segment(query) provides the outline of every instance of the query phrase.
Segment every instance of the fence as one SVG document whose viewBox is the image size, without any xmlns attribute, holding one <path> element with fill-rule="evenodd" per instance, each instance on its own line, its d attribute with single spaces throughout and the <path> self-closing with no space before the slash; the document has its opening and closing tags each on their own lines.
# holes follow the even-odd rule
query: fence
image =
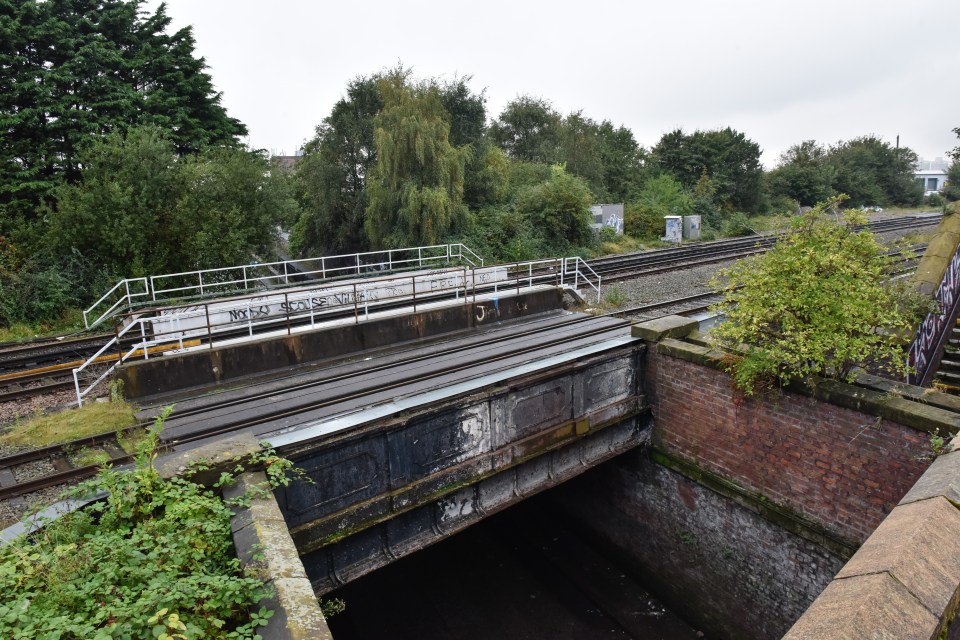
<svg viewBox="0 0 960 640">
<path fill-rule="evenodd" d="M 128 312 L 141 305 L 161 301 L 189 300 L 285 286 L 309 280 L 324 280 L 354 275 L 369 275 L 397 270 L 420 269 L 457 262 L 474 267 L 483 265 L 483 259 L 462 243 L 448 244 L 282 261 L 182 272 L 122 280 L 83 313 L 85 325 L 88 329 L 119 313 Z"/>
<path fill-rule="evenodd" d="M 358 323 L 368 318 L 370 314 L 400 303 L 409 303 L 415 311 L 424 304 L 449 299 L 465 303 L 481 295 L 515 291 L 540 285 L 586 287 L 596 290 L 598 303 L 600 298 L 600 277 L 579 257 L 533 261 L 486 267 L 466 267 L 442 269 L 423 273 L 336 283 L 288 292 L 279 292 L 165 308 L 152 314 L 134 313 L 123 316 L 115 336 L 85 363 L 73 371 L 77 401 L 80 406 L 86 396 L 123 363 L 134 357 L 149 358 L 151 350 L 166 344 L 170 349 L 183 348 L 185 340 L 204 339 L 211 349 L 218 340 L 245 335 L 249 337 L 269 331 L 291 333 L 316 327 L 318 322 L 337 320 Z M 118 360 L 85 388 L 81 388 L 81 375 L 101 356 L 112 349 L 121 354 Z M 132 337 L 135 341 L 124 354 L 121 344 Z"/>
<path fill-rule="evenodd" d="M 927 314 L 920 326 L 909 350 L 908 363 L 911 369 L 906 380 L 912 384 L 924 385 L 929 384 L 934 373 L 933 366 L 938 360 L 946 343 L 949 339 L 960 307 L 960 246 L 958 246 L 945 272 L 941 283 L 934 296 L 938 311 Z"/>
</svg>

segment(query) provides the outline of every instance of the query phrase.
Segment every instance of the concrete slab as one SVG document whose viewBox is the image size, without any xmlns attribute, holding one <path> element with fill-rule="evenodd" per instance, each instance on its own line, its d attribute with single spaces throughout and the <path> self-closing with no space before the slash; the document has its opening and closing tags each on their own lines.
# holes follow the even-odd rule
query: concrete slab
<svg viewBox="0 0 960 640">
<path fill-rule="evenodd" d="M 676 338 L 683 338 L 693 331 L 698 329 L 698 321 L 681 316 L 671 315 L 634 324 L 631 331 L 633 337 L 639 338 L 650 341 L 659 341 L 665 337 Z"/>
</svg>

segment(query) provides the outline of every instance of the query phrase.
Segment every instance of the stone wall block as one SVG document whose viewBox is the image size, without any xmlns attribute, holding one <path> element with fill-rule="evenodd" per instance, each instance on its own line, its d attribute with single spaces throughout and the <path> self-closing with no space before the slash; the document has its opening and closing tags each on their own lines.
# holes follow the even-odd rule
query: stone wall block
<svg viewBox="0 0 960 640">
<path fill-rule="evenodd" d="M 837 575 L 837 579 L 887 572 L 913 594 L 931 613 L 939 618 L 953 605 L 960 582 L 960 519 L 960 512 L 944 498 L 938 497 L 897 507 L 884 521 Z"/>
<path fill-rule="evenodd" d="M 939 456 L 904 497 L 899 504 L 904 505 L 938 496 L 945 498 L 955 505 L 960 505 L 960 450 L 948 454 Z"/>
<path fill-rule="evenodd" d="M 784 636 L 782 640 L 861 640 L 868 638 L 898 640 L 932 640 L 931 630 L 937 629 L 938 621 L 903 585 L 887 573 L 879 573 L 834 581 L 827 587 L 810 608 Z"/>
</svg>

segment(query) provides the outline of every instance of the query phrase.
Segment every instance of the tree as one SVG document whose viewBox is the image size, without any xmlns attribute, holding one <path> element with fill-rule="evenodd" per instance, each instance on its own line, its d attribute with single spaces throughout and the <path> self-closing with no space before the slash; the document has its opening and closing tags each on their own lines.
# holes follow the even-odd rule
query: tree
<svg viewBox="0 0 960 640">
<path fill-rule="evenodd" d="M 864 136 L 844 142 L 839 142 L 830 149 L 829 162 L 836 167 L 836 175 L 833 182 L 833 188 L 836 193 L 848 194 L 850 204 L 854 206 L 891 205 L 902 205 L 913 206 L 922 203 L 923 189 L 914 175 L 918 157 L 913 151 L 905 147 L 895 148 L 875 136 Z"/>
<path fill-rule="evenodd" d="M 820 201 L 830 198 L 834 195 L 832 184 L 836 176 L 836 169 L 829 161 L 827 149 L 812 139 L 791 147 L 780 156 L 776 168 L 767 174 L 767 184 L 771 195 L 785 196 L 797 201 L 802 206 L 811 206 Z"/>
<path fill-rule="evenodd" d="M 292 251 L 301 256 L 346 253 L 365 250 L 369 245 L 363 227 L 364 213 L 368 203 L 366 187 L 370 171 L 376 162 L 376 151 L 374 141 L 374 119 L 383 107 L 383 100 L 377 87 L 378 77 L 357 77 L 348 84 L 346 96 L 335 104 L 330 115 L 317 127 L 314 138 L 304 145 L 304 154 L 296 167 L 295 180 L 302 213 L 291 234 Z"/>
<path fill-rule="evenodd" d="M 526 190 L 518 196 L 517 210 L 527 217 L 533 227 L 544 238 L 547 250 L 564 251 L 572 247 L 580 247 L 588 244 L 594 239 L 590 225 L 592 221 L 589 209 L 594 200 L 593 195 L 583 180 L 565 171 L 562 166 L 553 165 L 550 179 Z"/>
<path fill-rule="evenodd" d="M 3 233 L 19 223 L 32 223 L 39 206 L 61 182 L 74 182 L 80 177 L 79 150 L 91 137 L 122 131 L 135 124 L 155 124 L 169 131 L 170 139 L 180 153 L 195 152 L 207 145 L 233 144 L 247 131 L 240 122 L 226 115 L 202 58 L 194 58 L 194 42 L 190 26 L 172 34 L 165 33 L 171 22 L 162 3 L 152 15 L 140 10 L 145 0 L 0 0 L 0 127 L 5 132 L 0 141 L 0 207 Z"/>
<path fill-rule="evenodd" d="M 610 121 L 604 120 L 600 125 L 598 131 L 604 188 L 609 202 L 626 202 L 640 187 L 643 181 L 646 152 L 636 141 L 632 132 L 624 126 L 614 127 Z"/>
<path fill-rule="evenodd" d="M 764 205 L 762 189 L 763 171 L 759 161 L 760 155 L 759 145 L 746 138 L 744 134 L 727 127 L 721 130 L 709 131 L 697 131 L 689 135 L 678 129 L 663 136 L 651 153 L 658 168 L 675 176 L 686 189 L 692 190 L 703 173 L 707 173 L 712 181 L 718 205 L 754 214 L 762 211 Z"/>
<path fill-rule="evenodd" d="M 648 180 L 635 199 L 626 204 L 624 215 L 625 231 L 630 235 L 640 238 L 655 239 L 660 237 L 665 230 L 664 217 L 670 215 L 685 215 L 692 212 L 695 202 L 672 175 L 663 174 Z"/>
<path fill-rule="evenodd" d="M 83 255 L 87 270 L 78 285 L 87 285 L 99 278 L 103 280 L 246 263 L 255 255 L 271 255 L 279 223 L 292 217 L 294 204 L 283 173 L 270 171 L 268 160 L 260 154 L 237 149 L 212 149 L 200 155 L 179 159 L 174 143 L 157 127 L 135 127 L 125 136 L 115 132 L 81 150 L 82 180 L 76 184 L 64 184 L 56 190 L 58 209 L 51 211 L 47 245 L 58 255 Z"/>
<path fill-rule="evenodd" d="M 839 204 L 839 199 L 818 204 L 813 210 L 796 219 L 790 232 L 769 252 L 742 260 L 720 273 L 720 279 L 714 282 L 725 298 L 716 308 L 727 316 L 727 321 L 713 329 L 713 335 L 722 346 L 735 351 L 744 343 L 749 350 L 734 370 L 735 383 L 748 394 L 774 380 L 784 383 L 813 375 L 847 379 L 855 366 L 870 362 L 903 374 L 907 359 L 894 334 L 913 329 L 915 317 L 899 290 L 886 284 L 892 260 L 870 231 L 855 232 L 848 226 L 828 219 L 824 213 Z"/>
<path fill-rule="evenodd" d="M 554 110 L 548 101 L 530 96 L 521 96 L 506 105 L 503 111 L 491 124 L 489 131 L 490 138 L 512 158 L 517 160 L 550 164 L 561 161 L 561 127 L 562 119 L 559 113 Z"/>
<path fill-rule="evenodd" d="M 439 88 L 432 82 L 410 84 L 408 72 L 398 68 L 378 80 L 377 85 L 385 106 L 374 119 L 377 160 L 367 186 L 369 199 L 365 214 L 365 229 L 372 246 L 379 248 L 434 244 L 441 240 L 456 223 L 465 219 L 466 209 L 463 204 L 464 168 L 473 153 L 469 146 L 457 147 L 451 144 L 449 115 L 443 106 Z"/>
</svg>

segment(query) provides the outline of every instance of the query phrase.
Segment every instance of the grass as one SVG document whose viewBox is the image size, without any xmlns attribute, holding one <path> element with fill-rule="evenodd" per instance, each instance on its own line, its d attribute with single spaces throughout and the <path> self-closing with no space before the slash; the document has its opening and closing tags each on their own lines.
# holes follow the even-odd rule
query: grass
<svg viewBox="0 0 960 640">
<path fill-rule="evenodd" d="M 18 420 L 10 431 L 0 435 L 0 444 L 37 447 L 66 442 L 80 438 L 116 431 L 136 424 L 134 405 L 124 402 L 115 402 L 103 403 L 95 402 L 76 408 L 46 415 L 38 415 L 31 418 Z"/>
<path fill-rule="evenodd" d="M 82 312 L 80 309 L 66 309 L 59 319 L 31 324 L 19 323 L 6 327 L 0 327 L 0 342 L 22 342 L 42 337 L 76 333 L 85 330 Z"/>
</svg>

